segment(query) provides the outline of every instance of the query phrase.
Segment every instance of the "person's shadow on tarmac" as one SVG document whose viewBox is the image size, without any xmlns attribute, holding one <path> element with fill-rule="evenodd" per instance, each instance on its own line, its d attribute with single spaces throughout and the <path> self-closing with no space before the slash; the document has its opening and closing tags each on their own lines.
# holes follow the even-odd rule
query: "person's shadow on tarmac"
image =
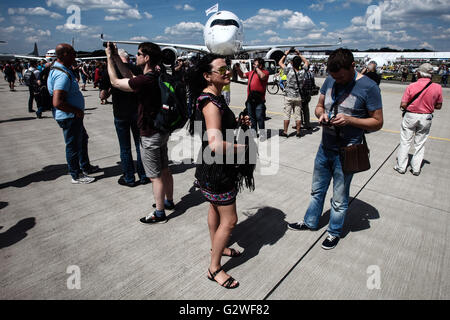
<svg viewBox="0 0 450 320">
<path fill-rule="evenodd" d="M 13 245 L 18 242 L 24 239 L 28 235 L 26 231 L 34 227 L 36 223 L 34 217 L 24 219 L 20 220 L 17 224 L 8 229 L 7 231 L 0 233 L 0 249 Z M 0 229 L 3 228 L 1 225 Z"/>
<path fill-rule="evenodd" d="M 254 257 L 258 255 L 262 247 L 266 245 L 274 245 L 277 241 L 283 237 L 287 229 L 287 225 L 285 219 L 286 215 L 281 210 L 271 207 L 263 207 L 258 209 L 256 213 L 250 216 L 245 220 L 237 224 L 233 230 L 228 245 L 229 246 L 236 242 L 243 250 L 241 256 L 227 261 L 223 266 L 224 270 L 227 271 L 240 265 L 245 263 Z"/>
<path fill-rule="evenodd" d="M 378 210 L 369 204 L 356 198 L 349 198 L 350 204 L 346 216 L 342 232 L 341 237 L 342 238 L 346 237 L 350 232 L 356 232 L 368 229 L 370 228 L 370 220 L 379 219 L 380 217 Z M 330 210 L 328 210 L 319 218 L 319 229 L 328 226 L 330 218 Z"/>
</svg>

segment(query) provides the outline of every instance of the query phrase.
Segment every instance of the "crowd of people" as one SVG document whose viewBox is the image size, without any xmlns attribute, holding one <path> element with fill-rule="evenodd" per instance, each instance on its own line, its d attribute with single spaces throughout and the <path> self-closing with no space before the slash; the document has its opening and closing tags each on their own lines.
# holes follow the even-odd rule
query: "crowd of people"
<svg viewBox="0 0 450 320">
<path fill-rule="evenodd" d="M 236 195 L 245 186 L 251 190 L 255 187 L 253 173 L 256 163 L 249 161 L 249 140 L 239 144 L 236 137 L 230 141 L 225 138 L 227 132 L 238 128 L 251 131 L 251 136 L 262 141 L 268 138 L 265 123 L 266 116 L 265 95 L 269 72 L 264 69 L 264 59 L 254 59 L 252 70 L 244 73 L 239 64 L 234 64 L 234 71 L 242 78 L 248 78 L 246 109 L 237 117 L 229 106 L 229 95 L 223 93 L 230 84 L 232 69 L 228 58 L 213 54 L 207 54 L 189 63 L 180 59 L 172 69 L 172 76 L 187 85 L 190 122 L 189 133 L 195 134 L 193 128 L 196 121 L 201 124 L 202 150 L 214 155 L 213 161 L 202 158 L 197 164 L 193 184 L 198 188 L 209 205 L 207 218 L 211 244 L 211 258 L 206 277 L 229 290 L 238 287 L 240 283 L 222 269 L 221 256 L 239 257 L 242 253 L 226 244 L 237 222 Z M 107 63 L 103 68 L 98 64 L 94 71 L 85 65 L 78 68 L 82 78 L 97 80 L 102 101 L 112 96 L 114 122 L 120 148 L 120 155 L 123 174 L 118 181 L 121 186 L 132 187 L 151 182 L 155 209 L 139 221 L 145 224 L 167 223 L 166 210 L 175 210 L 173 177 L 169 167 L 168 144 L 170 132 L 161 131 L 155 124 L 155 118 L 162 107 L 162 97 L 159 78 L 165 71 L 160 47 L 150 41 L 138 45 L 135 65 L 130 62 L 128 53 L 110 42 L 106 49 Z M 340 48 L 334 51 L 326 63 L 327 78 L 320 89 L 319 98 L 314 113 L 322 127 L 322 137 L 314 162 L 310 201 L 303 220 L 288 225 L 289 229 L 297 231 L 317 230 L 328 188 L 333 179 L 330 218 L 327 237 L 321 245 L 325 250 L 333 249 L 340 239 L 349 202 L 350 185 L 355 171 L 345 170 L 342 158 L 342 149 L 347 146 L 365 143 L 364 133 L 380 130 L 383 125 L 383 116 L 381 94 L 377 81 L 369 74 L 376 71 L 376 64 L 361 72 L 357 71 L 353 55 L 350 50 Z M 87 184 L 96 181 L 90 174 L 102 169 L 90 163 L 88 152 L 88 135 L 83 123 L 85 105 L 74 67 L 76 52 L 69 44 L 59 44 L 56 48 L 57 62 L 44 68 L 49 70 L 45 83 L 51 98 L 54 118 L 62 130 L 66 148 L 66 159 L 73 184 Z M 411 164 L 413 174 L 418 175 L 434 110 L 442 107 L 442 87 L 431 83 L 432 65 L 425 64 L 418 68 L 418 81 L 408 86 L 402 99 L 401 107 L 405 114 L 402 125 L 401 142 L 395 170 L 402 174 L 406 171 L 408 150 L 413 141 L 416 149 Z M 287 137 L 290 118 L 293 114 L 297 138 L 301 136 L 301 109 L 309 121 L 308 103 L 311 97 L 307 90 L 309 74 L 317 71 L 299 51 L 287 50 L 278 63 L 286 77 L 284 104 L 285 116 L 280 136 Z M 30 67 L 33 77 L 42 84 L 43 79 L 33 62 Z M 131 138 L 136 148 L 137 168 L 133 163 Z M 244 162 L 237 164 L 236 158 L 245 158 Z M 229 153 L 235 155 L 230 163 Z"/>
</svg>

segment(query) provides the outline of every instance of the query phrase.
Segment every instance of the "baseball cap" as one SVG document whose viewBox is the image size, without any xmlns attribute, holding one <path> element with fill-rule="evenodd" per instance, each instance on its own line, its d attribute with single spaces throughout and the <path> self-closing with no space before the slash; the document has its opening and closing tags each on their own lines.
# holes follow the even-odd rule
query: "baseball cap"
<svg viewBox="0 0 450 320">
<path fill-rule="evenodd" d="M 425 63 L 421 65 L 420 65 L 418 69 L 417 70 L 417 71 L 426 73 L 431 74 L 433 71 L 433 66 L 429 63 Z"/>
</svg>

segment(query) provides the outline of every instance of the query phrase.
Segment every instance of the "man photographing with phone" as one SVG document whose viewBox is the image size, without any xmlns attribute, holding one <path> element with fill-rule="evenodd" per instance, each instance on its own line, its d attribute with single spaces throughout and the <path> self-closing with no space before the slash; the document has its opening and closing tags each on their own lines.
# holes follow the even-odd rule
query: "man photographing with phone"
<svg viewBox="0 0 450 320">
<path fill-rule="evenodd" d="M 315 110 L 315 114 L 323 128 L 322 137 L 315 160 L 310 204 L 302 221 L 289 224 L 289 230 L 317 230 L 319 223 L 319 219 L 322 214 L 325 198 L 331 179 L 333 179 L 333 195 L 331 201 L 330 219 L 327 238 L 322 242 L 322 249 L 333 249 L 337 244 L 341 235 L 349 202 L 350 184 L 354 173 L 344 173 L 339 148 L 362 143 L 364 131 L 376 131 L 382 128 L 383 122 L 382 104 L 380 90 L 376 83 L 356 71 L 353 54 L 350 50 L 341 48 L 334 51 L 329 57 L 327 64 L 327 68 L 330 75 L 325 81 L 321 89 L 318 103 Z"/>
</svg>

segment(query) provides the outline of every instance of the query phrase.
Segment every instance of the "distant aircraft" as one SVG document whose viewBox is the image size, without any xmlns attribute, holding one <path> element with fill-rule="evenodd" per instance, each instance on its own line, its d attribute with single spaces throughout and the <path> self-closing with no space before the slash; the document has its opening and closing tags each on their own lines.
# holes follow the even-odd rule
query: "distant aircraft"
<svg viewBox="0 0 450 320">
<path fill-rule="evenodd" d="M 0 60 L 12 60 L 16 59 L 35 60 L 40 60 L 38 61 L 44 60 L 48 62 L 52 62 L 57 59 L 55 49 L 51 49 L 47 51 L 45 56 L 39 56 L 37 46 L 35 42 L 33 52 L 29 53 L 28 55 L 12 54 L 0 54 Z M 75 58 L 78 62 L 86 60 L 93 60 L 106 59 L 106 56 L 103 56 L 99 57 L 85 57 Z"/>
<path fill-rule="evenodd" d="M 229 11 L 218 11 L 209 18 L 205 24 L 203 33 L 205 45 L 198 45 L 176 44 L 154 42 L 160 46 L 163 54 L 163 62 L 168 65 L 173 64 L 178 56 L 178 50 L 187 50 L 202 53 L 213 53 L 228 56 L 235 56 L 243 53 L 252 52 L 262 52 L 267 51 L 266 55 L 266 59 L 273 59 L 277 61 L 282 57 L 284 53 L 283 48 L 300 47 L 306 48 L 321 47 L 328 47 L 337 45 L 340 43 L 334 44 L 294 44 L 272 45 L 247 46 L 243 44 L 244 35 L 242 22 L 235 14 Z M 112 40 L 109 42 L 138 45 L 142 42 L 130 41 L 118 41 Z M 107 42 L 101 35 L 102 42 Z"/>
</svg>

